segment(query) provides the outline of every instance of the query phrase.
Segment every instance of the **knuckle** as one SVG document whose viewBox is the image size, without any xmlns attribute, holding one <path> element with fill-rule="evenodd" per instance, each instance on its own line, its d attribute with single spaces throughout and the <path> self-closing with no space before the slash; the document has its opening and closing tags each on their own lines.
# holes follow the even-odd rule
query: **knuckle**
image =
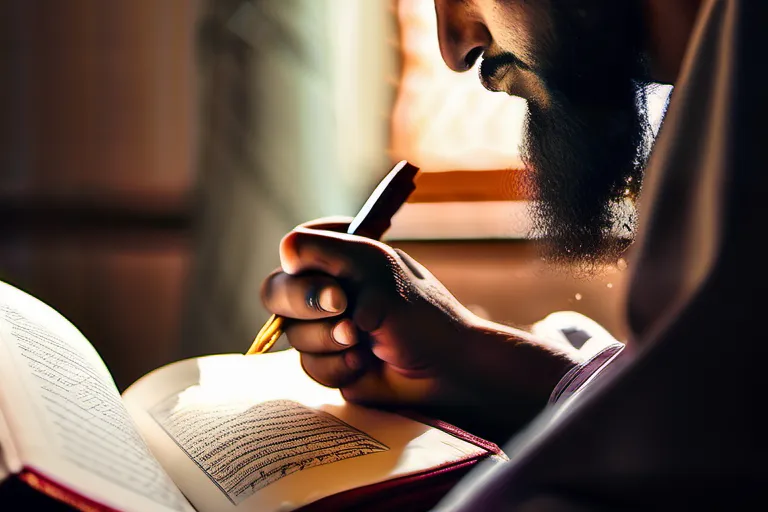
<svg viewBox="0 0 768 512">
<path fill-rule="evenodd" d="M 290 345 L 300 352 L 311 353 L 317 353 L 317 337 L 313 335 L 314 331 L 313 326 L 314 322 L 292 319 L 284 331 L 288 339 Z"/>
<path fill-rule="evenodd" d="M 284 328 L 284 332 L 286 336 L 288 343 L 295 349 L 300 352 L 305 351 L 302 343 L 301 328 L 301 324 L 292 322 Z"/>
<path fill-rule="evenodd" d="M 275 282 L 282 273 L 282 269 L 276 269 L 267 276 L 262 282 L 260 290 L 260 296 L 263 304 L 266 306 L 274 295 Z"/>
<path fill-rule="evenodd" d="M 306 270 L 314 268 L 333 268 L 333 260 L 329 255 L 334 253 L 333 248 L 324 236 L 301 228 L 297 228 L 282 239 L 280 245 L 280 256 L 281 264 L 285 272 L 289 274 L 295 274 L 302 270 Z"/>
<path fill-rule="evenodd" d="M 381 242 L 371 240 L 366 243 L 360 244 L 361 257 L 365 259 L 368 264 L 373 268 L 383 269 L 392 267 L 397 262 L 397 254 L 394 249 L 390 246 Z"/>
<path fill-rule="evenodd" d="M 303 353 L 319 355 L 338 352 L 341 347 L 334 341 L 332 334 L 332 322 L 329 327 L 329 322 L 318 322 L 296 321 L 286 327 L 285 331 L 289 344 L 298 351 Z"/>
<path fill-rule="evenodd" d="M 281 240 L 279 246 L 279 255 L 282 268 L 286 273 L 295 273 L 295 268 L 298 257 L 298 245 L 299 241 L 297 239 L 299 235 L 297 231 L 292 231 L 284 236 Z"/>
</svg>

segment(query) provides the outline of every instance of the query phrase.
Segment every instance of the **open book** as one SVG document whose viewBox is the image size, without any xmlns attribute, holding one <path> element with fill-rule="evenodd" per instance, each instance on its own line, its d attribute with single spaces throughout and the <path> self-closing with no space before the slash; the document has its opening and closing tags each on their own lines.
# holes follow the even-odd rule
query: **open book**
<svg viewBox="0 0 768 512">
<path fill-rule="evenodd" d="M 0 282 L 0 510 L 23 488 L 84 510 L 153 511 L 258 511 L 363 509 L 368 510 L 413 510 L 435 503 L 471 466 L 484 459 L 503 459 L 497 447 L 439 422 L 425 422 L 345 403 L 339 392 L 316 384 L 303 373 L 296 351 L 251 356 L 220 355 L 180 361 L 149 373 L 132 385 L 121 397 L 100 357 L 79 331 L 49 306 L 9 285 Z"/>
</svg>

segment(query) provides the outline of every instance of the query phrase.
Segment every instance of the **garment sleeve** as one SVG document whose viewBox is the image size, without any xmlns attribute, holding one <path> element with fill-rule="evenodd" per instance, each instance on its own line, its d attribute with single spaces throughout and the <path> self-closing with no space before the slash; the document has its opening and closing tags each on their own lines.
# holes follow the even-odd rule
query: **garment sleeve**
<svg viewBox="0 0 768 512">
<path fill-rule="evenodd" d="M 624 344 L 617 342 L 602 349 L 592 357 L 586 361 L 572 368 L 558 383 L 550 396 L 549 402 L 550 406 L 561 402 L 575 393 L 588 381 L 613 361 L 616 357 L 624 348 Z"/>
<path fill-rule="evenodd" d="M 583 362 L 570 370 L 558 383 L 550 396 L 549 404 L 552 405 L 562 401 L 576 392 L 595 375 L 608 365 L 624 349 L 624 344 L 612 336 L 608 331 L 595 321 L 579 313 L 568 311 L 563 311 L 551 314 L 541 321 L 533 325 L 531 331 L 534 335 L 552 340 L 562 345 L 566 344 L 577 349 L 581 353 Z"/>
</svg>

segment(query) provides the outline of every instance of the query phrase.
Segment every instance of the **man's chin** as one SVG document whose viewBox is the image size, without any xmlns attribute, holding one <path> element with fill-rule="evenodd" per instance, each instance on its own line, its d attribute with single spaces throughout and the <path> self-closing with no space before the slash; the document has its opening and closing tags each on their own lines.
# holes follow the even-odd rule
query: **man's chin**
<svg viewBox="0 0 768 512">
<path fill-rule="evenodd" d="M 555 267 L 566 268 L 569 274 L 582 277 L 592 277 L 601 273 L 606 267 L 613 266 L 623 257 L 633 242 L 632 238 L 607 237 L 598 241 L 592 241 L 588 247 L 576 245 L 570 240 L 559 240 L 551 238 L 539 238 L 536 242 L 539 247 L 538 251 L 543 261 Z"/>
<path fill-rule="evenodd" d="M 602 111 L 575 107 L 564 101 L 555 102 L 547 109 L 530 104 L 522 155 L 529 173 L 530 195 L 535 200 L 532 206 L 533 236 L 542 242 L 546 258 L 551 261 L 575 266 L 582 271 L 595 270 L 606 262 L 617 261 L 631 244 L 635 230 L 636 218 L 634 207 L 627 207 L 639 194 L 647 155 L 649 126 L 642 98 L 636 102 L 629 93 L 624 105 Z"/>
<path fill-rule="evenodd" d="M 576 224 L 573 217 L 566 220 L 553 218 L 551 210 L 540 204 L 533 204 L 532 209 L 534 227 L 532 235 L 540 246 L 541 256 L 547 261 L 554 264 L 568 267 L 580 274 L 592 274 L 606 265 L 615 264 L 624 254 L 633 241 L 634 219 L 629 219 L 624 223 L 628 229 L 621 233 L 610 227 L 618 221 L 607 216 Z"/>
</svg>

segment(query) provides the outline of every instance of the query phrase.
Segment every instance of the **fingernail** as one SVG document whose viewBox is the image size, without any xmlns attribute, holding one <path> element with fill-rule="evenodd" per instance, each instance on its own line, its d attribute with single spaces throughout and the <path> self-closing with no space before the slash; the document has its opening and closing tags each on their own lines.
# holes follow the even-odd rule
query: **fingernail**
<svg viewBox="0 0 768 512">
<path fill-rule="evenodd" d="M 335 341 L 339 344 L 345 346 L 351 346 L 354 342 L 354 334 L 355 333 L 351 332 L 352 327 L 350 321 L 344 320 L 336 324 L 332 330 L 332 336 Z"/>
<path fill-rule="evenodd" d="M 330 313 L 338 313 L 342 311 L 345 305 L 344 303 L 343 296 L 340 291 L 331 286 L 327 286 L 319 291 L 317 295 L 318 300 L 317 301 L 319 307 L 323 310 Z"/>
</svg>

